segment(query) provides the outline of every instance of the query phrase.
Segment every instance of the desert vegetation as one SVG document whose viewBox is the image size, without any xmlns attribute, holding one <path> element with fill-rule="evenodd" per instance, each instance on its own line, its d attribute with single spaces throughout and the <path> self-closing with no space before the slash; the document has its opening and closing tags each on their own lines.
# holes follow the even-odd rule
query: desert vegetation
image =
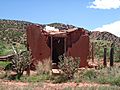
<svg viewBox="0 0 120 90">
<path fill-rule="evenodd" d="M 114 48 L 113 46 L 114 50 L 114 61 L 116 62 L 120 62 L 120 53 L 119 55 L 120 51 L 120 46 L 119 45 L 115 43 L 110 41 L 100 40 L 91 40 L 91 42 L 92 44 L 93 42 L 93 47 L 94 51 L 93 49 L 94 58 L 98 60 L 99 60 L 103 59 L 104 55 L 103 57 L 104 53 L 104 48 L 108 49 L 107 50 L 106 54 L 107 58 L 106 56 L 108 62 L 110 58 L 110 54 L 111 44 L 114 43 Z M 90 46 L 91 45 L 92 45 L 91 43 Z M 91 46 L 91 47 L 92 47 L 92 46 Z"/>
<path fill-rule="evenodd" d="M 0 31 L 0 56 L 8 55 L 9 54 L 13 54 L 14 56 L 11 60 L 1 61 L 0 62 L 0 90 L 6 90 L 4 89 L 15 90 L 26 90 L 43 89 L 48 89 L 52 90 L 56 89 L 71 90 L 114 90 L 120 90 L 120 53 L 120 47 L 116 44 L 115 43 L 114 50 L 114 66 L 112 67 L 111 68 L 108 64 L 107 67 L 103 67 L 103 58 L 104 48 L 107 48 L 107 55 L 106 53 L 107 58 L 107 62 L 109 65 L 110 57 L 111 41 L 97 40 L 92 40 L 90 41 L 94 43 L 94 56 L 95 62 L 98 62 L 98 67 L 96 68 L 79 68 L 80 61 L 80 57 L 72 58 L 74 57 L 68 57 L 62 56 L 58 59 L 60 59 L 58 66 L 61 69 L 58 69 L 59 75 L 57 72 L 57 74 L 52 71 L 52 63 L 49 57 L 42 61 L 44 62 L 39 62 L 37 66 L 35 71 L 31 71 L 30 76 L 29 76 L 24 72 L 26 72 L 26 68 L 30 65 L 31 61 L 30 62 L 31 55 L 30 57 L 30 52 L 27 51 L 26 42 L 26 37 L 25 32 L 17 30 L 10 30 L 6 29 Z M 16 28 L 20 29 L 18 26 L 14 27 L 12 25 L 12 28 Z M 10 25 L 8 26 L 4 26 L 6 28 L 11 27 Z M 20 27 L 24 27 L 21 24 Z M 2 28 L 4 27 L 0 26 Z"/>
</svg>

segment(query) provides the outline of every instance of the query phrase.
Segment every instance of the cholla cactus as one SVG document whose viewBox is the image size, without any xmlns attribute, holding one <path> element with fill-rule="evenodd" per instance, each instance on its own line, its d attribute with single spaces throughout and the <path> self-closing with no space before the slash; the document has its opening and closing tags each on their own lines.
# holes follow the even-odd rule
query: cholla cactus
<svg viewBox="0 0 120 90">
<path fill-rule="evenodd" d="M 67 77 L 65 78 L 72 79 L 74 75 L 78 70 L 80 63 L 80 58 L 66 57 L 61 57 L 59 58 L 60 60 L 58 67 L 63 71 L 63 74 Z"/>
<path fill-rule="evenodd" d="M 22 51 L 22 52 L 17 50 L 17 48 L 16 48 L 13 46 L 12 46 L 14 53 L 15 54 L 12 60 L 12 69 L 17 73 L 17 77 L 15 78 L 19 79 L 20 79 L 20 78 L 23 74 L 23 73 L 28 66 L 29 66 L 31 62 L 30 61 L 30 53 L 27 51 Z"/>
</svg>

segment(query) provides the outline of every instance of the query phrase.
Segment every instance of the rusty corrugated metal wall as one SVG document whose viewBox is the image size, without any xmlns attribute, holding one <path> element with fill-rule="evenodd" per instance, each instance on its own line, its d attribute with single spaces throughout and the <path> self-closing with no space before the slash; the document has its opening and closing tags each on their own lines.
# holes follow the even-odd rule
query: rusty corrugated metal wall
<svg viewBox="0 0 120 90">
<path fill-rule="evenodd" d="M 50 49 L 47 44 L 48 40 L 48 37 L 44 35 L 43 30 L 42 32 L 42 27 L 41 26 L 31 25 L 28 27 L 27 28 L 27 40 L 28 46 L 31 50 L 33 61 L 34 65 L 35 64 L 39 61 L 43 61 L 42 60 L 50 57 Z"/>
<path fill-rule="evenodd" d="M 68 56 L 76 57 L 80 57 L 80 61 L 81 59 L 80 63 L 80 67 L 83 67 L 88 66 L 87 58 L 89 54 L 89 37 L 85 32 L 84 30 L 80 29 L 81 30 L 77 30 L 68 34 L 68 38 L 67 43 L 68 41 L 67 45 L 68 43 L 67 48 L 68 48 L 67 53 Z"/>
<path fill-rule="evenodd" d="M 51 50 L 49 44 L 50 44 L 49 33 L 48 35 L 45 31 L 44 33 L 42 26 L 31 25 L 27 27 L 27 39 L 28 47 L 31 49 L 33 61 L 33 64 L 36 64 L 38 61 L 42 61 L 43 59 L 50 58 L 51 56 Z M 69 56 L 76 57 L 80 57 L 81 61 L 80 62 L 80 67 L 83 67 L 88 66 L 87 58 L 89 53 L 89 38 L 88 33 L 87 35 L 83 29 L 78 29 L 80 30 L 77 30 L 67 33 L 66 42 L 66 55 Z"/>
</svg>

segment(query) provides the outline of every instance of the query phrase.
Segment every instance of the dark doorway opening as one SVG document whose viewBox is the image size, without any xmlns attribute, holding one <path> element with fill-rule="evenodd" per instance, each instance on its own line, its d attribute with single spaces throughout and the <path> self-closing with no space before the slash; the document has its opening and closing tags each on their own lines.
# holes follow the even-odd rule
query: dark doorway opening
<svg viewBox="0 0 120 90">
<path fill-rule="evenodd" d="M 52 37 L 52 63 L 56 63 L 58 65 L 59 60 L 60 62 L 59 57 L 62 56 L 65 52 L 64 47 L 65 49 L 64 45 L 65 41 L 64 43 L 64 38 L 62 37 Z"/>
</svg>

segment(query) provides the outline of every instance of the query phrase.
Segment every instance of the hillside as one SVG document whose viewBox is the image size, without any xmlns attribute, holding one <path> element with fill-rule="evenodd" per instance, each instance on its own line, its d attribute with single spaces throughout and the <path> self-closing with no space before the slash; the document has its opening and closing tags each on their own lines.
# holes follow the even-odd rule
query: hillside
<svg viewBox="0 0 120 90">
<path fill-rule="evenodd" d="M 36 24 L 34 23 L 33 23 L 25 21 L 14 20 L 10 20 L 0 19 L 0 30 L 13 30 L 26 31 L 26 26 L 32 24 Z M 114 42 L 117 44 L 120 44 L 120 37 L 118 37 L 108 32 L 102 32 L 96 31 L 92 32 L 85 29 L 85 30 L 89 32 L 87 33 L 90 33 L 90 39 L 95 40 L 105 40 L 109 41 Z M 60 29 L 58 30 L 69 29 L 77 27 L 75 26 L 61 23 L 52 23 L 50 24 L 43 24 L 46 25 L 50 26 Z"/>
<path fill-rule="evenodd" d="M 104 40 L 112 42 L 115 42 L 116 44 L 120 44 L 120 37 L 118 37 L 108 32 L 104 32 L 94 31 L 90 33 L 90 39 L 97 40 Z"/>
<path fill-rule="evenodd" d="M 54 27 L 60 30 L 69 29 L 76 28 L 76 27 L 72 25 L 68 25 L 67 23 L 67 25 L 62 23 L 53 23 L 49 24 L 45 24 L 52 27 Z"/>
<path fill-rule="evenodd" d="M 25 31 L 26 29 L 25 30 L 26 26 L 27 26 L 31 24 L 36 24 L 34 23 L 29 22 L 25 21 L 13 20 L 0 19 L 0 30 L 9 30 L 7 29 L 12 30 L 10 29 L 14 30 L 18 30 Z M 72 25 L 68 25 L 67 23 L 67 25 L 60 23 L 53 23 L 49 24 L 42 24 L 45 26 L 46 25 L 57 28 L 60 30 L 67 29 L 75 28 L 76 27 Z"/>
<path fill-rule="evenodd" d="M 88 31 L 89 35 L 90 35 L 90 39 L 95 40 L 102 40 L 106 41 L 115 42 L 117 45 L 120 44 L 120 37 L 115 36 L 115 35 L 108 32 L 104 32 L 94 31 L 93 32 L 85 29 L 84 30 Z M 52 23 L 47 25 L 60 29 L 58 30 L 67 29 L 76 28 L 76 26 L 71 25 L 67 25 L 60 23 Z"/>
<path fill-rule="evenodd" d="M 0 19 L 0 30 L 16 30 L 25 31 L 26 26 L 32 24 L 33 24 L 33 23 L 25 21 L 13 20 Z"/>
</svg>

